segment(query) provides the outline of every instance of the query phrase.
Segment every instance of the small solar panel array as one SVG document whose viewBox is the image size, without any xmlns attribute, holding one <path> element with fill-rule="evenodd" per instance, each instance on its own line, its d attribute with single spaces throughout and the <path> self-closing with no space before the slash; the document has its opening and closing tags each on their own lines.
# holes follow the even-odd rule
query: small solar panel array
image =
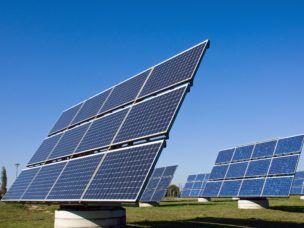
<svg viewBox="0 0 304 228">
<path fill-rule="evenodd" d="M 196 175 L 189 175 L 187 179 L 187 181 L 181 193 L 181 197 L 199 197 L 203 196 L 203 192 L 207 183 L 210 174 L 198 174 Z"/>
<path fill-rule="evenodd" d="M 238 197 L 242 198 L 253 197 L 289 197 L 291 187 L 302 148 L 304 135 L 299 135 L 291 137 L 271 140 L 266 142 L 258 143 L 253 144 L 220 151 L 217 158 L 203 193 L 204 197 Z"/>
<path fill-rule="evenodd" d="M 154 171 L 146 187 L 144 192 L 141 197 L 140 202 L 155 202 L 159 203 L 165 196 L 167 192 L 169 186 L 174 176 L 177 166 L 169 166 L 167 167 L 163 167 L 154 169 Z"/>
<path fill-rule="evenodd" d="M 30 160 L 26 168 L 22 172 L 4 197 L 3 201 L 53 201 L 60 202 L 64 201 L 75 202 L 134 202 L 139 200 L 149 179 L 170 131 L 172 125 L 185 96 L 193 82 L 194 76 L 205 52 L 209 45 L 209 41 L 207 40 L 165 61 L 142 72 L 129 79 L 102 92 L 64 111 Z"/>
<path fill-rule="evenodd" d="M 304 195 L 304 171 L 299 171 L 297 172 L 296 172 L 293 182 L 290 195 Z"/>
</svg>

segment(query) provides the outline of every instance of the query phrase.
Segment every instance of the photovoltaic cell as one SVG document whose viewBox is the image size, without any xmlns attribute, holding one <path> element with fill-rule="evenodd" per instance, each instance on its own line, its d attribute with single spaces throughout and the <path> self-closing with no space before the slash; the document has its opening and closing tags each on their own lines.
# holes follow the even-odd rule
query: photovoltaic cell
<svg viewBox="0 0 304 228">
<path fill-rule="evenodd" d="M 258 158 L 267 157 L 271 157 L 273 154 L 276 146 L 277 140 L 272 140 L 272 141 L 256 144 L 256 145 L 253 152 L 252 158 Z"/>
<path fill-rule="evenodd" d="M 64 129 L 68 127 L 74 118 L 81 107 L 83 103 L 81 103 L 63 112 L 52 129 L 49 134 L 50 135 L 54 133 Z"/>
<path fill-rule="evenodd" d="M 37 173 L 40 169 L 40 167 L 37 168 L 33 168 L 25 170 L 24 169 L 10 188 L 9 188 L 8 192 L 4 195 L 3 200 L 11 201 L 10 200 L 18 201 L 22 196 Z"/>
<path fill-rule="evenodd" d="M 224 179 L 228 168 L 230 166 L 228 165 L 220 165 L 218 166 L 214 166 L 211 172 L 209 179 L 210 180 Z"/>
<path fill-rule="evenodd" d="M 244 176 L 248 165 L 248 162 L 241 162 L 239 163 L 234 163 L 230 165 L 227 173 L 225 178 L 240 178 Z"/>
<path fill-rule="evenodd" d="M 209 181 L 211 182 L 207 182 L 206 186 L 203 192 L 203 196 L 208 197 L 217 197 L 219 193 L 222 183 L 222 181 Z"/>
<path fill-rule="evenodd" d="M 267 175 L 268 171 L 271 161 L 271 159 L 265 159 L 263 160 L 259 160 L 251 161 L 247 170 L 246 177 L 250 177 L 265 176 Z"/>
<path fill-rule="evenodd" d="M 228 197 L 232 195 L 238 195 L 239 190 L 242 182 L 241 180 L 232 180 L 234 181 L 228 180 L 230 181 L 224 181 L 220 192 L 219 195 L 221 197 Z"/>
<path fill-rule="evenodd" d="M 73 118 L 72 124 L 75 124 L 91 118 L 97 115 L 99 111 L 103 105 L 110 93 L 112 89 L 112 88 L 106 91 L 99 94 L 85 101 L 83 105 L 79 111 L 74 119 Z"/>
<path fill-rule="evenodd" d="M 281 139 L 279 140 L 277 145 L 275 153 L 277 155 L 282 154 L 295 153 L 300 153 L 302 148 L 304 135 L 299 135 L 301 136 L 297 136 Z"/>
<path fill-rule="evenodd" d="M 224 150 L 219 152 L 218 156 L 215 163 L 217 164 L 222 163 L 226 163 L 231 161 L 233 154 L 235 150 L 234 148 L 232 149 Z"/>
<path fill-rule="evenodd" d="M 149 172 L 153 167 L 163 145 L 163 141 L 155 143 L 139 146 L 131 147 L 106 154 L 102 163 L 84 195 L 83 200 L 87 201 L 91 200 L 96 201 L 134 201 L 138 200 L 138 195 L 143 186 Z"/>
<path fill-rule="evenodd" d="M 187 182 L 194 181 L 195 180 L 197 175 L 189 175 L 187 179 Z"/>
<path fill-rule="evenodd" d="M 22 198 L 23 201 L 30 200 L 37 200 L 41 201 L 45 199 L 47 195 L 57 178 L 64 167 L 66 163 L 67 162 L 60 162 L 62 163 L 58 163 L 42 167 L 39 172 L 35 177 L 34 179 L 25 193 Z"/>
<path fill-rule="evenodd" d="M 299 155 L 294 155 L 292 156 L 273 158 L 269 172 L 270 175 L 289 174 L 295 174 L 297 163 L 298 163 Z"/>
<path fill-rule="evenodd" d="M 160 64 L 155 67 L 154 68 L 143 89 L 139 97 L 143 97 L 156 92 L 177 84 L 187 81 L 191 81 L 194 75 L 203 54 L 206 48 L 207 42 L 205 42 L 183 53 Z"/>
<path fill-rule="evenodd" d="M 66 156 L 72 154 L 75 150 L 88 128 L 90 124 L 86 122 L 86 124 L 71 129 L 65 132 L 52 152 L 48 158 L 48 160 Z"/>
<path fill-rule="evenodd" d="M 265 180 L 265 178 L 259 178 L 257 179 L 244 179 L 238 196 L 243 197 L 252 197 L 256 196 L 257 197 L 261 195 L 263 188 Z"/>
<path fill-rule="evenodd" d="M 133 106 L 117 136 L 114 142 L 116 143 L 120 143 L 149 136 L 163 134 L 169 131 L 169 128 L 183 98 L 186 91 L 187 87 L 183 87 L 178 89 L 177 89 L 151 99 Z"/>
<path fill-rule="evenodd" d="M 90 179 L 101 160 L 103 156 L 101 153 L 97 155 L 91 156 L 77 159 L 69 161 L 47 198 L 47 200 L 75 200 L 80 199 L 81 196 Z"/>
<path fill-rule="evenodd" d="M 97 149 L 108 146 L 110 145 L 117 131 L 126 115 L 129 109 L 125 109 L 120 111 L 101 118 L 94 121 L 87 132 L 83 139 L 78 147 L 77 146 L 76 152 L 86 151 L 90 150 Z"/>
<path fill-rule="evenodd" d="M 231 160 L 235 161 L 246 160 L 250 159 L 254 146 L 255 145 L 251 145 L 247 146 L 244 146 L 236 148 L 236 149 L 234 153 L 233 159 Z"/>
<path fill-rule="evenodd" d="M 187 179 L 187 181 L 181 193 L 181 196 L 184 197 L 200 197 L 206 185 L 206 183 L 209 177 L 209 174 L 199 174 L 195 175 L 189 175 Z"/>
<path fill-rule="evenodd" d="M 62 135 L 62 133 L 52 136 L 44 140 L 36 152 L 28 163 L 28 164 L 32 164 L 40 162 L 45 161 L 54 148 L 55 146 L 58 142 Z"/>
<path fill-rule="evenodd" d="M 263 193 L 263 196 L 269 196 L 278 197 L 287 196 L 289 195 L 293 179 L 293 176 L 289 176 L 285 177 L 279 177 L 267 178 L 266 181 Z"/>
<path fill-rule="evenodd" d="M 100 111 L 100 113 L 104 113 L 105 112 L 113 109 L 122 105 L 128 104 L 129 103 L 135 100 L 146 79 L 149 74 L 151 70 L 148 70 L 116 86 L 115 87 L 112 92 L 110 96 L 107 100 L 105 104 Z"/>
</svg>

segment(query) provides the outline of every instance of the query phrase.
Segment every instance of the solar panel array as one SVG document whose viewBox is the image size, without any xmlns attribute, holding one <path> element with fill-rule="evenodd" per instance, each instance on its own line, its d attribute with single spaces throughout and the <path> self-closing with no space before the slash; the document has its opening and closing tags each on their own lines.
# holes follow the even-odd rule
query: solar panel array
<svg viewBox="0 0 304 228">
<path fill-rule="evenodd" d="M 169 167 L 156 168 L 152 174 L 146 187 L 145 190 L 140 199 L 141 202 L 160 202 L 165 196 L 169 186 L 172 180 L 177 167 L 178 166 L 167 166 Z"/>
<path fill-rule="evenodd" d="M 172 125 L 185 96 L 193 82 L 194 75 L 209 44 L 207 40 L 165 61 L 142 72 L 129 79 L 98 94 L 64 111 L 29 162 L 26 169 L 22 172 L 4 197 L 3 201 L 54 201 L 59 202 L 63 201 L 92 202 L 134 202 L 139 200 L 150 175 L 153 170 L 170 131 Z"/>
<path fill-rule="evenodd" d="M 296 172 L 293 182 L 290 195 L 304 195 L 304 171 L 299 171 L 297 172 Z"/>
<path fill-rule="evenodd" d="M 243 198 L 250 197 L 288 197 L 293 180 L 303 144 L 304 135 L 300 135 L 291 137 L 271 140 L 266 142 L 258 143 L 253 144 L 220 151 L 217 158 L 203 193 L 204 197 L 239 197 Z"/>
<path fill-rule="evenodd" d="M 181 193 L 181 197 L 199 197 L 203 196 L 203 192 L 204 190 L 210 174 L 197 174 L 195 175 L 189 175 L 187 179 L 187 181 Z"/>
</svg>

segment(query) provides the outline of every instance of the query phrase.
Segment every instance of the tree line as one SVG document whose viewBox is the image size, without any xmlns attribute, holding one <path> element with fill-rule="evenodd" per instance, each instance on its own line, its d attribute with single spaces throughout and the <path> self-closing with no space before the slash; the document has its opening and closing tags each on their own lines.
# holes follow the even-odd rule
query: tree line
<svg viewBox="0 0 304 228">
<path fill-rule="evenodd" d="M 1 176 L 1 182 L 0 195 L 0 199 L 2 199 L 2 198 L 7 191 L 7 175 L 6 168 L 4 167 L 2 167 Z"/>
</svg>

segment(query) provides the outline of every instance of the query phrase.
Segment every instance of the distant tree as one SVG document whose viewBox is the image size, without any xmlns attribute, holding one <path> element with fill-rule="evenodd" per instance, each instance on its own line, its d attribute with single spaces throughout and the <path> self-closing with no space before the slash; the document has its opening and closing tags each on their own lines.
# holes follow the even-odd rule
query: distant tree
<svg viewBox="0 0 304 228">
<path fill-rule="evenodd" d="M 1 176 L 1 185 L 0 194 L 0 198 L 4 197 L 3 196 L 7 191 L 7 173 L 5 167 L 2 167 Z"/>
<path fill-rule="evenodd" d="M 178 186 L 174 185 L 170 185 L 168 188 L 166 196 L 169 197 L 180 197 L 180 190 Z"/>
</svg>

